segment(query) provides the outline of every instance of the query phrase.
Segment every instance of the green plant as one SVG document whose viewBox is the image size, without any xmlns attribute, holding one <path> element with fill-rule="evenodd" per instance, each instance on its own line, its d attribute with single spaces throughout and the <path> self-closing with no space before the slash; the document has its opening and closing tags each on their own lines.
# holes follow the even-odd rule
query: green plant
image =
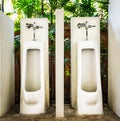
<svg viewBox="0 0 120 121">
<path fill-rule="evenodd" d="M 53 24 L 54 16 L 53 17 L 55 10 L 55 9 L 59 8 L 63 8 L 65 5 L 66 7 L 66 5 L 69 0 L 49 0 L 48 5 L 49 3 L 50 9 L 50 18 L 51 24 Z"/>
<path fill-rule="evenodd" d="M 103 100 L 106 104 L 107 102 L 108 98 L 107 100 L 108 90 L 108 51 L 107 38 L 104 36 L 108 36 L 104 34 L 107 33 L 107 30 L 105 30 L 104 33 L 101 33 L 101 45 L 100 43 L 101 47 L 101 53 L 100 51 L 101 56 L 100 61 L 101 59 L 101 76 L 102 86 Z M 101 32 L 103 31 L 102 29 Z"/>
<path fill-rule="evenodd" d="M 55 63 L 55 25 L 50 25 L 49 30 L 49 55 L 51 59 L 51 61 L 54 65 Z"/>
<path fill-rule="evenodd" d="M 23 14 L 23 16 L 28 18 L 40 16 L 40 10 L 41 12 L 40 5 L 40 1 L 38 0 L 12 0 L 14 9 L 15 9 L 18 14 Z"/>
<path fill-rule="evenodd" d="M 70 47 L 71 49 L 70 39 L 69 38 L 65 38 L 64 43 L 64 66 L 65 76 L 70 78 Z"/>
<path fill-rule="evenodd" d="M 17 52 L 20 48 L 20 35 L 16 35 L 14 38 L 14 44 L 15 52 Z"/>
</svg>

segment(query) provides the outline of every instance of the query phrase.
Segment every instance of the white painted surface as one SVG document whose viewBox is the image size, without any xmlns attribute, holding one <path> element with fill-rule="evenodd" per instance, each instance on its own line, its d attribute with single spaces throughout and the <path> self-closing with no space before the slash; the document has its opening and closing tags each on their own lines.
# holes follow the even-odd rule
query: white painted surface
<svg viewBox="0 0 120 121">
<path fill-rule="evenodd" d="M 23 54 L 22 61 L 23 66 L 21 72 L 22 70 L 21 77 L 21 91 L 20 108 L 20 113 L 25 114 L 36 114 L 45 113 L 45 86 L 44 67 L 45 63 L 44 65 L 43 47 L 43 43 L 39 41 L 26 41 L 28 42 L 24 42 L 23 47 L 23 51 L 22 49 Z"/>
<path fill-rule="evenodd" d="M 23 47 L 25 42 L 28 42 L 33 41 L 33 28 L 31 27 L 30 29 L 26 28 L 26 23 L 31 23 L 36 22 L 37 25 L 43 27 L 41 28 L 40 28 L 36 30 L 35 29 L 36 37 L 36 41 L 34 42 L 37 42 L 41 44 L 42 42 L 43 50 L 43 56 L 41 56 L 41 50 L 40 53 L 40 57 L 44 58 L 43 63 L 44 61 L 44 74 L 43 72 L 44 76 L 45 92 L 45 108 L 48 108 L 49 106 L 49 71 L 48 56 L 48 20 L 45 18 L 32 18 L 28 19 L 25 19 L 21 20 L 21 70 L 23 70 Z M 34 55 L 35 54 L 30 54 L 30 55 Z M 42 70 L 40 73 L 42 74 Z M 30 62 L 31 64 L 32 59 Z M 40 98 L 40 96 L 37 97 Z M 34 53 L 36 54 L 38 53 Z M 37 56 L 39 55 L 35 55 Z M 31 56 L 30 58 L 32 58 Z M 21 72 L 22 74 L 22 71 Z"/>
<path fill-rule="evenodd" d="M 71 103 L 72 107 L 76 107 L 77 105 L 77 45 L 79 41 L 82 41 L 86 39 L 85 27 L 83 27 L 79 29 L 78 30 L 77 24 L 80 23 L 85 23 L 87 19 L 89 25 L 95 25 L 96 27 L 89 28 L 88 33 L 88 37 L 89 41 L 97 41 L 99 46 L 98 45 L 98 49 L 100 45 L 100 31 L 99 18 L 97 17 L 73 17 L 71 20 Z M 100 51 L 100 50 L 101 49 L 97 50 Z"/>
<path fill-rule="evenodd" d="M 64 10 L 62 9 L 56 9 L 56 13 L 55 11 L 56 17 L 56 117 L 64 117 Z"/>
<path fill-rule="evenodd" d="M 109 105 L 114 112 L 120 117 L 120 53 L 119 55 L 120 51 L 120 13 L 119 15 L 120 7 L 120 1 L 118 0 L 110 0 L 109 11 L 109 40 L 108 44 L 109 42 L 108 49 L 109 47 L 108 53 L 109 51 L 108 58 L 108 101 Z"/>
<path fill-rule="evenodd" d="M 77 70 L 78 76 L 77 74 L 78 79 L 77 88 L 77 112 L 79 115 L 88 114 L 103 114 L 102 96 L 101 86 L 100 69 L 100 54 L 98 42 L 93 40 L 93 41 L 87 40 L 89 41 L 82 40 L 84 41 L 79 41 L 79 43 L 77 45 L 77 63 L 78 67 Z"/>
<path fill-rule="evenodd" d="M 10 108 L 14 103 L 14 95 L 15 97 L 14 92 L 14 43 L 13 45 L 14 41 L 14 26 L 13 21 L 1 12 L 0 13 L 0 116 L 4 115 Z"/>
</svg>

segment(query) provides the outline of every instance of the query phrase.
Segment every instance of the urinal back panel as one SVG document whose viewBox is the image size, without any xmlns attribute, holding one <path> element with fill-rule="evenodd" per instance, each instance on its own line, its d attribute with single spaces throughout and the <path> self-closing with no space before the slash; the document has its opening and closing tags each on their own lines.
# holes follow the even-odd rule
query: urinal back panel
<svg viewBox="0 0 120 121">
<path fill-rule="evenodd" d="M 95 27 L 91 28 L 88 29 L 88 41 L 97 41 L 99 46 L 100 44 L 100 30 L 99 17 L 73 17 L 71 20 L 71 103 L 73 107 L 76 107 L 77 101 L 77 43 L 80 41 L 82 41 L 86 39 L 86 32 L 84 27 L 80 28 L 77 27 L 78 23 L 86 23 L 84 22 L 88 21 L 88 24 L 93 25 L 95 25 Z"/>
<path fill-rule="evenodd" d="M 46 18 L 29 18 L 27 19 L 22 19 L 21 22 L 21 38 L 20 42 L 21 46 L 21 68 L 22 66 L 22 57 L 23 43 L 27 41 L 32 41 L 33 39 L 33 28 L 28 29 L 27 27 L 26 29 L 26 23 L 31 23 L 36 22 L 37 25 L 42 27 L 44 28 L 40 28 L 35 31 L 36 40 L 42 42 L 44 47 L 43 51 L 44 55 L 45 71 L 44 69 L 45 76 L 44 74 L 45 78 L 45 86 L 46 90 L 45 88 L 46 98 L 46 107 L 49 107 L 49 67 L 48 58 L 49 60 L 48 55 L 49 55 L 48 52 L 48 19 Z M 22 71 L 22 68 L 21 69 Z"/>
<path fill-rule="evenodd" d="M 12 20 L 6 16 L 1 12 L 0 13 L 0 116 L 4 115 L 14 103 L 14 95 L 15 97 L 14 92 L 14 52 L 13 54 L 14 50 L 14 25 Z"/>
<path fill-rule="evenodd" d="M 45 18 L 32 18 L 34 19 L 31 18 L 29 19 L 22 19 L 21 22 L 21 44 L 25 41 L 29 41 L 33 40 L 33 28 L 32 27 L 28 29 L 26 26 L 26 23 L 32 23 L 33 25 L 33 22 L 36 22 L 37 25 L 43 27 L 43 28 L 36 29 L 35 33 L 36 37 L 36 40 L 43 41 L 45 44 L 46 42 L 46 38 L 49 38 L 46 36 L 48 29 L 48 20 Z"/>
</svg>

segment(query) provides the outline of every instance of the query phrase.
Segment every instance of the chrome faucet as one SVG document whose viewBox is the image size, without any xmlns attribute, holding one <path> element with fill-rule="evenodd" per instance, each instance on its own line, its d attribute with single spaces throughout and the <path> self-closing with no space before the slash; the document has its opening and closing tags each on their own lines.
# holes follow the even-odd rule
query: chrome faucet
<svg viewBox="0 0 120 121">
<path fill-rule="evenodd" d="M 33 21 L 33 24 L 29 23 L 26 23 L 26 26 L 29 30 L 32 26 L 33 30 L 33 41 L 37 40 L 35 38 L 35 30 L 40 28 L 44 28 L 42 26 L 38 26 L 35 21 L 34 23 Z"/>
<path fill-rule="evenodd" d="M 78 23 L 77 26 L 80 30 L 81 27 L 85 27 L 86 33 L 86 40 L 88 40 L 88 29 L 96 26 L 94 25 L 88 25 L 88 21 L 84 22 L 86 23 Z"/>
</svg>

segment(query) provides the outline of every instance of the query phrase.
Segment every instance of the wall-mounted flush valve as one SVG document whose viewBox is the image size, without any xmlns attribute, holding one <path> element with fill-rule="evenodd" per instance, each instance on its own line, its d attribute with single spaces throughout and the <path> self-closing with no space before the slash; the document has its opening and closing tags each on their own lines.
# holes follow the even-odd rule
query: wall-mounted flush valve
<svg viewBox="0 0 120 121">
<path fill-rule="evenodd" d="M 79 29 L 83 27 L 85 27 L 86 33 L 86 40 L 88 40 L 88 29 L 96 26 L 94 25 L 88 25 L 88 21 L 84 22 L 86 23 L 78 23 L 77 26 Z"/>
<path fill-rule="evenodd" d="M 44 28 L 42 26 L 38 26 L 35 21 L 34 23 L 33 21 L 33 25 L 32 23 L 26 23 L 26 26 L 29 30 L 32 26 L 33 30 L 33 41 L 37 40 L 35 38 L 35 30 L 40 28 Z"/>
</svg>

